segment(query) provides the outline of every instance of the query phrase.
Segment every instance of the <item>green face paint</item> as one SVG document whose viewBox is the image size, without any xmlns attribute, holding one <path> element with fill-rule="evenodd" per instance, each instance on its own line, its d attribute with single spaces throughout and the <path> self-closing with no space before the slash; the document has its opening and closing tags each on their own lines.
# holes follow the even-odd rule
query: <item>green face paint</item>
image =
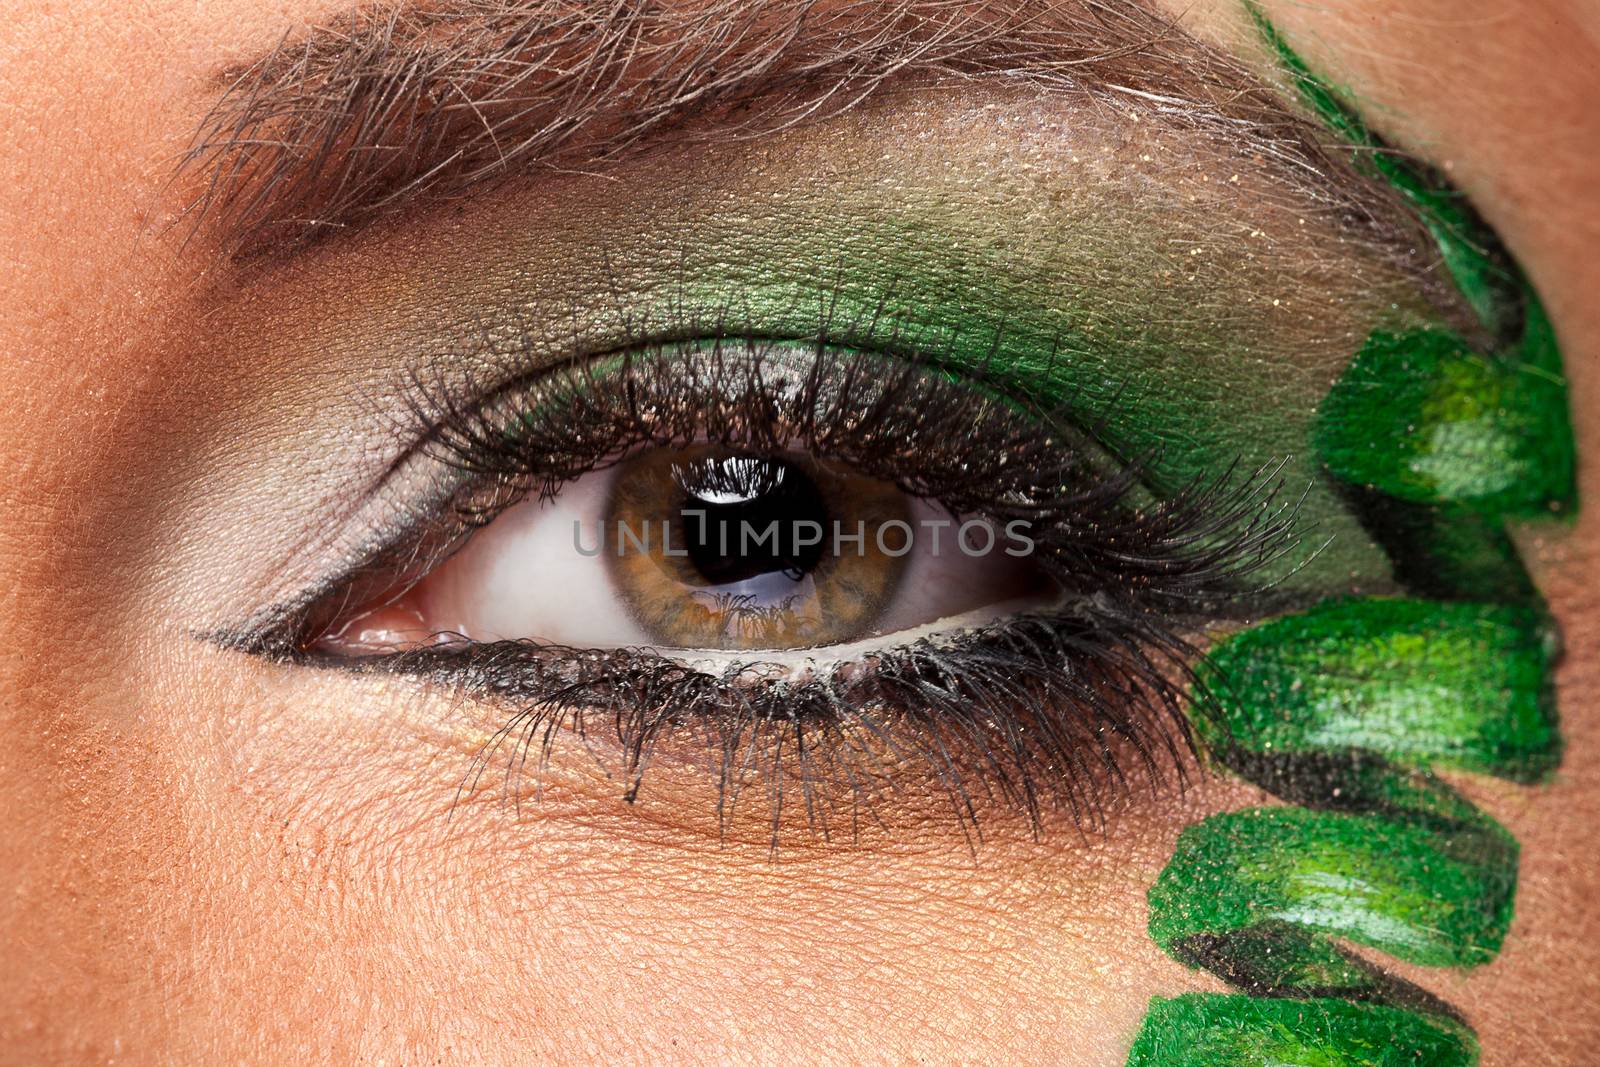
<svg viewBox="0 0 1600 1067">
<path fill-rule="evenodd" d="M 1561 752 L 1549 676 L 1556 650 L 1549 620 L 1503 528 L 1506 519 L 1573 510 L 1574 450 L 1554 336 L 1534 294 L 1467 203 L 1437 174 L 1389 151 L 1357 115 L 1295 55 L 1253 2 L 1247 8 L 1307 106 L 1359 152 L 1356 164 L 1390 185 L 1416 211 L 1480 326 L 1473 336 L 1440 328 L 1373 332 L 1320 406 L 1313 440 L 1327 475 L 1395 564 L 1395 576 L 1416 598 L 1338 599 L 1231 636 L 1200 665 L 1192 705 L 1196 729 L 1215 764 L 1276 794 L 1286 805 L 1216 815 L 1186 830 L 1149 896 L 1151 936 L 1171 957 L 1219 977 L 1242 993 L 1154 1000 L 1127 1061 L 1140 1067 L 1467 1065 L 1477 1063 L 1476 1041 L 1448 1004 L 1343 947 L 1349 941 L 1424 966 L 1472 967 L 1495 957 L 1511 924 L 1519 848 L 1510 833 L 1429 772 L 1435 765 L 1534 783 L 1553 771 Z"/>
<path fill-rule="evenodd" d="M 1411 205 L 1434 240 L 1443 264 L 1481 323 L 1487 348 L 1444 330 L 1373 333 L 1322 406 L 1317 446 L 1331 473 L 1347 483 L 1372 487 L 1396 499 L 1425 504 L 1458 504 L 1499 514 L 1528 515 L 1569 507 L 1575 502 L 1575 447 L 1570 428 L 1559 352 L 1552 329 L 1535 293 L 1468 202 L 1439 173 L 1389 149 L 1356 112 L 1306 66 L 1253 0 L 1245 0 L 1247 11 L 1306 105 L 1333 131 L 1360 150 L 1356 165 L 1387 183 Z"/>
<path fill-rule="evenodd" d="M 1128 1067 L 1235 1067 L 1246 1064 L 1293 1065 L 1297 1067 L 1465 1067 L 1477 1061 L 1476 1042 L 1460 1029 L 1401 1010 L 1328 999 L 1279 1000 L 1223 995 L 1191 995 L 1153 1001 L 1146 1025 L 1130 1054 Z M 1194 1040 L 1168 1040 L 1168 1034 L 1194 1035 Z"/>
<path fill-rule="evenodd" d="M 1351 954 L 1330 938 L 1341 937 L 1426 966 L 1474 966 L 1494 958 L 1510 924 L 1519 846 L 1505 830 L 1436 778 L 1367 754 L 1236 753 L 1235 770 L 1294 805 L 1217 815 L 1183 832 L 1173 858 L 1150 893 L 1150 933 L 1166 952 L 1184 963 L 1211 971 L 1237 987 L 1262 996 L 1343 996 L 1450 1016 L 1450 1009 L 1422 990 Z"/>
<path fill-rule="evenodd" d="M 1516 844 L 1499 828 L 1481 819 L 1431 822 L 1404 811 L 1375 815 L 1320 811 L 1288 806 L 1250 810 L 1214 817 L 1185 831 L 1168 866 L 1150 893 L 1150 933 L 1167 952 L 1181 955 L 1188 938 L 1226 939 L 1238 931 L 1282 925 L 1337 935 L 1408 961 L 1431 966 L 1469 966 L 1489 961 L 1498 951 L 1509 921 L 1516 866 Z"/>
<path fill-rule="evenodd" d="M 1363 750 L 1411 763 L 1445 766 L 1532 782 L 1548 774 L 1559 760 L 1559 738 L 1549 674 L 1556 649 L 1544 617 L 1532 608 L 1395 599 L 1339 600 L 1241 632 L 1212 651 L 1198 673 L 1210 692 L 1213 718 L 1196 723 L 1214 753 L 1333 752 Z"/>
<path fill-rule="evenodd" d="M 1528 350 L 1553 348 L 1548 324 L 1536 307 L 1531 309 L 1524 344 L 1510 359 L 1479 354 L 1464 338 L 1444 330 L 1372 334 L 1321 407 L 1316 445 L 1331 474 L 1346 482 L 1377 489 L 1399 500 L 1427 504 L 1452 504 L 1505 514 L 1538 514 L 1570 502 L 1574 495 L 1573 452 L 1558 443 L 1569 439 L 1563 382 L 1548 371 L 1549 358 Z"/>
<path fill-rule="evenodd" d="M 1499 242 L 1462 195 L 1439 173 L 1393 151 L 1368 126 L 1360 114 L 1306 64 L 1266 16 L 1256 0 L 1243 0 L 1247 13 L 1305 105 L 1325 126 L 1348 144 L 1364 150 L 1355 155 L 1356 165 L 1382 180 L 1404 197 L 1432 236 L 1446 269 L 1480 320 L 1499 336 L 1505 336 L 1516 324 L 1529 288 L 1499 248 Z"/>
</svg>

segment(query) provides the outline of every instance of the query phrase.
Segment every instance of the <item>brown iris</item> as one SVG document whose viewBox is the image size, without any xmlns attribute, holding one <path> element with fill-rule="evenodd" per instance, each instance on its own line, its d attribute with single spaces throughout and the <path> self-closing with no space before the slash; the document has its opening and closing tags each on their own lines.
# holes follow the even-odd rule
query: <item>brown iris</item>
<svg viewBox="0 0 1600 1067">
<path fill-rule="evenodd" d="M 899 583 L 910 546 L 908 498 L 893 484 L 822 464 L 803 455 L 756 456 L 708 445 L 675 450 L 656 449 L 623 462 L 612 491 L 605 530 L 613 583 L 639 624 L 659 644 L 690 648 L 749 649 L 828 645 L 867 635 Z"/>
</svg>

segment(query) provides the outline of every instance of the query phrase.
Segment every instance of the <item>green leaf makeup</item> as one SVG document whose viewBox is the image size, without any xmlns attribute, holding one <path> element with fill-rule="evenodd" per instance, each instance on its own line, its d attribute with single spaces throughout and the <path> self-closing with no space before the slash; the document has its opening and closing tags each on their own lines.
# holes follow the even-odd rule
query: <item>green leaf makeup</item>
<svg viewBox="0 0 1600 1067">
<path fill-rule="evenodd" d="M 331 394 L 359 429 L 330 445 L 329 467 L 349 471 L 349 506 L 260 580 L 275 595 L 207 636 L 299 668 L 405 676 L 492 709 L 498 721 L 462 778 L 466 789 L 497 759 L 511 793 L 570 747 L 599 761 L 629 801 L 649 792 L 659 762 L 705 769 L 720 819 L 737 805 L 769 816 L 776 853 L 787 818 L 825 837 L 917 796 L 931 797 L 977 848 L 991 819 L 1094 827 L 1202 764 L 1259 786 L 1278 801 L 1187 827 L 1149 895 L 1149 934 L 1162 951 L 1234 989 L 1156 1000 L 1131 1050 L 1136 1065 L 1471 1063 L 1475 1038 L 1452 1007 L 1368 957 L 1379 953 L 1422 967 L 1478 967 L 1500 951 L 1514 908 L 1518 843 L 1439 775 L 1470 772 L 1535 784 L 1552 774 L 1561 751 L 1548 681 L 1557 641 L 1504 523 L 1572 510 L 1574 465 L 1558 353 L 1535 295 L 1470 207 L 1435 175 L 1391 151 L 1261 23 L 1304 107 L 1295 111 L 1227 56 L 1177 34 L 1018 82 L 995 56 L 1038 57 L 1042 48 L 946 56 L 887 94 L 710 148 L 696 140 L 598 158 L 608 177 L 541 171 L 537 188 L 476 204 L 417 239 L 441 251 L 376 295 L 299 281 L 316 322 L 286 321 L 270 342 L 292 362 L 382 367 L 357 401 Z M 225 222 L 257 230 L 289 225 L 309 201 L 354 227 L 385 217 L 387 198 L 477 188 L 483 141 L 434 169 L 283 151 L 316 140 L 327 112 L 266 107 L 251 88 L 341 89 L 346 133 L 389 115 L 390 96 L 456 71 L 451 54 L 422 49 L 353 73 L 311 50 L 256 67 L 210 129 L 266 148 L 202 146 L 201 156 L 280 186 L 211 203 Z M 905 560 L 843 560 L 834 528 L 876 530 L 918 515 L 966 530 L 1024 529 L 1029 550 L 1016 566 L 980 568 L 954 538 Z M 662 539 L 608 564 L 559 524 L 637 519 Z M 828 547 L 781 528 L 766 551 L 692 525 L 711 511 L 725 521 L 815 525 Z M 1008 30 L 1030 43 L 1072 12 L 1022 5 Z M 309 161 L 351 176 L 325 203 L 300 169 Z M 524 143 L 563 164 L 581 136 Z M 417 120 L 442 138 L 462 133 L 456 116 L 426 112 Z M 526 41 L 495 21 L 493 44 Z"/>
<path fill-rule="evenodd" d="M 1432 773 L 1452 769 L 1535 783 L 1553 771 L 1561 755 L 1550 678 L 1557 647 L 1553 627 L 1504 535 L 1505 521 L 1570 512 L 1575 504 L 1573 449 L 1558 354 L 1538 300 L 1491 234 L 1439 176 L 1389 151 L 1252 6 L 1252 15 L 1310 108 L 1363 154 L 1363 165 L 1407 197 L 1438 244 L 1441 261 L 1475 310 L 1477 339 L 1438 329 L 1372 333 L 1320 407 L 1314 441 L 1327 473 L 1397 558 L 1397 575 L 1423 596 L 1331 600 L 1226 637 L 1208 653 L 1192 702 L 1215 763 L 1279 796 L 1286 805 L 1216 815 L 1187 830 L 1149 897 L 1151 936 L 1172 956 L 1236 986 L 1239 995 L 1195 994 L 1154 1002 L 1128 1061 L 1135 1065 L 1418 1064 L 1457 1067 L 1478 1061 L 1472 1030 L 1448 1005 L 1342 946 L 1343 941 L 1426 967 L 1475 967 L 1495 958 L 1511 926 L 1519 849 L 1511 835 Z"/>
</svg>

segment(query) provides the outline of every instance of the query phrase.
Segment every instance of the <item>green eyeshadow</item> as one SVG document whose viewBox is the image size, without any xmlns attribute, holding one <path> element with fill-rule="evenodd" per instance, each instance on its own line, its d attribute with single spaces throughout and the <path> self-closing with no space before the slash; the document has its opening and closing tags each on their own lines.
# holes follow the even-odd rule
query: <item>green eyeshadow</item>
<svg viewBox="0 0 1600 1067">
<path fill-rule="evenodd" d="M 825 321 L 827 341 L 892 353 L 916 352 L 1040 406 L 1063 406 L 1116 459 L 1138 459 L 1152 494 L 1168 496 L 1196 481 L 1275 469 L 1311 536 L 1332 542 L 1314 559 L 1308 549 L 1277 560 L 1261 580 L 1302 601 L 1357 580 L 1366 589 L 1394 591 L 1390 560 L 1324 478 L 1312 444 L 1316 408 L 1372 328 L 1398 333 L 1442 322 L 1431 291 L 1385 242 L 1410 235 L 1410 226 L 1351 225 L 1339 208 L 1349 174 L 1284 174 L 1197 130 L 1169 130 L 1156 108 L 1134 123 L 1120 110 L 1080 117 L 1067 105 L 1028 95 L 1004 99 L 984 121 L 947 133 L 942 108 L 912 137 L 898 114 L 830 121 L 830 143 L 796 143 L 794 156 L 776 167 L 769 148 L 662 188 L 631 188 L 628 198 L 591 198 L 580 213 L 548 212 L 536 246 L 507 218 L 505 248 L 440 271 L 439 290 L 426 293 L 431 315 L 471 314 L 471 321 L 426 331 L 445 336 L 491 334 L 482 362 L 527 368 L 527 349 L 613 351 L 650 339 L 740 335 L 810 340 Z M 1061 118 L 1062 135 L 1018 148 L 1014 131 Z M 941 144 L 941 135 L 965 139 L 960 152 Z M 561 270 L 536 268 L 556 256 Z"/>
</svg>

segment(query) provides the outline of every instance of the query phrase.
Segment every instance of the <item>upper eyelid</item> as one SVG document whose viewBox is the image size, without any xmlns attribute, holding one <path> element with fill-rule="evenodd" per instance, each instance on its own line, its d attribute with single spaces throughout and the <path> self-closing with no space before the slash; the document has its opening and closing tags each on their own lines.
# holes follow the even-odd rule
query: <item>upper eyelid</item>
<svg viewBox="0 0 1600 1067">
<path fill-rule="evenodd" d="M 1320 182 L 1324 198 L 1357 204 L 1363 184 L 1330 163 L 1315 125 L 1295 113 L 1242 65 L 1138 4 L 916 0 L 907 4 L 853 3 L 819 13 L 809 0 L 615 7 L 599 18 L 579 5 L 540 0 L 513 7 L 476 0 L 443 4 L 351 14 L 343 21 L 295 38 L 227 78 L 227 89 L 197 131 L 179 174 L 199 184 L 189 215 L 198 224 L 212 224 L 222 246 L 244 254 L 292 248 L 307 238 L 346 232 L 427 195 L 458 195 L 513 170 L 528 172 L 548 163 L 572 170 L 600 170 L 665 138 L 736 139 L 837 113 L 879 88 L 887 76 L 1004 77 L 1039 89 L 1097 96 L 1229 141 L 1298 180 Z M 574 86 L 610 85 L 608 91 L 575 93 Z M 736 111 L 737 122 L 717 122 L 717 115 Z M 670 67 L 671 79 L 645 76 Z"/>
<path fill-rule="evenodd" d="M 474 359 L 461 359 L 456 352 L 442 352 L 437 359 L 406 367 L 393 388 L 406 399 L 399 408 L 373 397 L 369 418 L 387 427 L 388 453 L 368 474 L 346 513 L 336 519 L 338 527 L 361 532 L 355 543 L 338 542 L 318 550 L 332 560 L 322 568 L 325 576 L 278 597 L 244 617 L 196 632 L 199 637 L 228 648 L 277 656 L 290 655 L 308 612 L 349 585 L 366 569 L 381 565 L 385 556 L 423 538 L 448 500 L 448 493 L 420 497 L 405 485 L 412 470 L 438 465 L 426 452 L 440 429 L 478 412 L 494 398 L 514 399 L 561 370 L 657 344 L 672 344 L 714 338 L 719 331 L 742 340 L 868 347 L 889 358 L 922 359 L 932 346 L 949 341 L 941 331 L 919 346 L 917 332 L 905 332 L 897 325 L 826 313 L 816 327 L 828 340 L 770 333 L 737 325 L 731 314 L 690 320 L 607 335 L 597 343 L 532 355 L 523 351 L 502 368 L 480 372 Z M 279 565 L 289 570 L 289 559 Z"/>
<path fill-rule="evenodd" d="M 393 402 L 408 373 L 438 365 L 456 376 L 481 374 L 488 384 L 510 380 L 534 361 L 545 367 L 555 360 L 576 358 L 570 340 L 590 352 L 610 351 L 627 345 L 637 326 L 646 326 L 645 336 L 684 336 L 686 332 L 725 328 L 747 333 L 753 319 L 765 318 L 812 331 L 819 306 L 832 338 L 846 343 L 862 335 L 880 343 L 897 342 L 903 350 L 917 349 L 925 337 L 938 344 L 959 327 L 963 360 L 969 365 L 980 363 L 1009 333 L 1017 344 L 1017 368 L 1034 376 L 1030 387 L 1050 386 L 1048 368 L 1041 369 L 1056 341 L 1065 340 L 1050 315 L 1041 312 L 1035 323 L 1027 310 L 986 300 L 974 309 L 964 301 L 959 319 L 951 320 L 953 304 L 942 303 L 936 289 L 932 316 L 902 308 L 908 294 L 918 295 L 965 261 L 958 256 L 940 260 L 944 246 L 937 231 L 926 252 L 927 278 L 915 274 L 923 260 L 880 277 L 860 271 L 871 259 L 840 257 L 832 267 L 806 277 L 811 284 L 790 292 L 780 287 L 776 299 L 747 301 L 743 290 L 722 291 L 707 281 L 686 301 L 683 284 L 641 291 L 614 278 L 579 281 L 572 295 L 556 295 L 544 304 L 479 307 L 465 324 L 453 319 L 440 324 L 451 332 L 444 336 L 426 336 L 409 350 L 430 353 L 401 366 L 390 385 L 378 388 L 371 411 L 378 425 L 393 419 Z M 397 455 L 393 441 L 378 445 L 390 458 Z M 834 329 L 835 309 L 844 328 Z M 1048 301 L 1035 305 L 1048 311 Z"/>
</svg>

